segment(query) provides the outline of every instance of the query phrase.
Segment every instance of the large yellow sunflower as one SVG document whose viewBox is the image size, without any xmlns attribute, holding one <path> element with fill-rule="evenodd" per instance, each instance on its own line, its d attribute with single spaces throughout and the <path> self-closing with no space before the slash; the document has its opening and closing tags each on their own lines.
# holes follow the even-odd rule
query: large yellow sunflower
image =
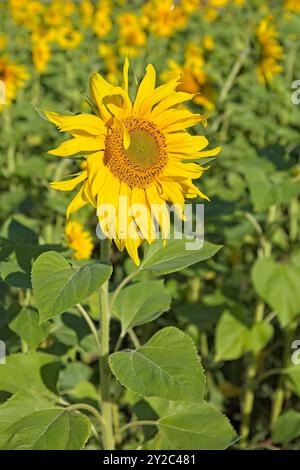
<svg viewBox="0 0 300 470">
<path fill-rule="evenodd" d="M 67 209 L 67 216 L 89 203 L 98 209 L 98 216 L 101 229 L 109 239 L 113 239 L 120 250 L 126 249 L 136 264 L 139 264 L 138 248 L 145 238 L 150 244 L 155 239 L 155 226 L 159 225 L 164 239 L 168 237 L 170 220 L 167 203 L 178 204 L 183 207 L 185 198 L 206 197 L 191 181 L 201 176 L 204 170 L 200 165 L 190 161 L 218 154 L 220 147 L 210 150 L 202 150 L 209 144 L 205 136 L 192 136 L 184 130 L 204 120 L 199 114 L 194 114 L 185 109 L 178 109 L 178 105 L 192 99 L 194 95 L 176 91 L 180 77 L 156 88 L 156 74 L 153 66 L 148 64 L 146 73 L 139 86 L 134 102 L 130 99 L 128 91 L 128 72 L 129 64 L 126 58 L 123 71 L 123 87 L 111 85 L 97 73 L 93 74 L 90 81 L 90 93 L 98 111 L 98 115 L 84 114 L 73 116 L 60 115 L 52 112 L 45 113 L 49 120 L 56 124 L 60 130 L 69 132 L 73 137 L 48 153 L 62 157 L 69 157 L 76 154 L 86 156 L 86 167 L 75 178 L 65 181 L 50 183 L 53 188 L 65 191 L 73 190 L 81 184 L 81 187 Z M 115 217 L 111 218 L 100 209 L 107 206 L 115 208 Z M 138 213 L 131 211 L 129 218 L 124 214 L 127 206 L 132 207 L 137 205 L 142 208 Z"/>
</svg>

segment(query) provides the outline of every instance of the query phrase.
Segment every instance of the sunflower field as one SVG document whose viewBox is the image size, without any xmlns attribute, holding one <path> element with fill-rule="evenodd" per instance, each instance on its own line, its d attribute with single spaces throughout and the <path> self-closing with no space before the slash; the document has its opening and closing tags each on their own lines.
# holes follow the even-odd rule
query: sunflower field
<svg viewBox="0 0 300 470">
<path fill-rule="evenodd" d="M 9 450 L 257 450 L 300 450 L 300 83 L 300 0 L 3 0 L 0 4 L 0 450 Z M 189 208 L 194 229 L 180 237 L 173 227 L 185 227 Z"/>
</svg>

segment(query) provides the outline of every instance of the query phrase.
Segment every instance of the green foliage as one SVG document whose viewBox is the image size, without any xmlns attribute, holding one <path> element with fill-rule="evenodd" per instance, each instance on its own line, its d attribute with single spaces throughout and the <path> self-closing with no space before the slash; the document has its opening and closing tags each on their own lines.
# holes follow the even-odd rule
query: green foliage
<svg viewBox="0 0 300 470">
<path fill-rule="evenodd" d="M 272 439 L 274 443 L 286 443 L 292 441 L 300 436 L 300 413 L 294 410 L 290 410 L 280 416 L 272 433 Z"/>
<path fill-rule="evenodd" d="M 112 270 L 111 266 L 105 265 L 98 263 L 91 263 L 80 266 L 71 266 L 67 260 L 61 255 L 55 252 L 49 252 L 39 256 L 34 264 L 32 271 L 32 282 L 36 303 L 40 316 L 40 321 L 43 322 L 65 311 L 69 308 L 82 301 L 88 297 L 110 277 Z"/>
<path fill-rule="evenodd" d="M 142 269 L 149 271 L 157 275 L 162 275 L 178 271 L 201 261 L 203 261 L 211 257 L 221 249 L 221 246 L 215 245 L 208 242 L 204 242 L 204 246 L 199 249 L 195 239 L 190 240 L 184 239 L 182 240 L 172 240 L 167 242 L 166 246 L 163 246 L 163 242 L 157 241 L 149 246 L 142 265 Z M 195 246 L 193 247 L 197 249 L 186 248 L 188 243 Z"/>
<path fill-rule="evenodd" d="M 282 326 L 286 326 L 294 317 L 300 313 L 300 292 L 298 287 L 300 282 L 300 269 L 297 267 L 290 264 L 281 264 L 275 262 L 271 259 L 263 259 L 257 261 L 253 267 L 252 276 L 253 283 L 255 288 L 258 293 L 271 307 L 278 314 L 278 318 Z"/>
<path fill-rule="evenodd" d="M 125 351 L 115 353 L 110 356 L 110 365 L 114 374 L 122 384 L 140 395 L 147 397 L 157 397 L 169 400 L 195 401 L 202 400 L 204 391 L 205 379 L 204 373 L 192 341 L 188 336 L 179 330 L 172 327 L 168 327 L 161 330 L 154 335 L 147 343 L 136 350 L 127 352 Z"/>
<path fill-rule="evenodd" d="M 120 320 L 122 325 L 122 336 L 124 336 L 129 329 L 149 322 L 155 319 L 170 308 L 171 297 L 165 288 L 162 281 L 145 281 L 136 283 L 122 290 L 116 301 L 114 313 Z"/>
<path fill-rule="evenodd" d="M 42 396 L 24 391 L 19 391 L 10 399 L 0 407 L 1 425 L 0 449 L 5 450 L 78 450 L 83 448 L 90 434 L 90 422 L 84 415 L 74 412 L 69 412 L 56 406 Z"/>
</svg>

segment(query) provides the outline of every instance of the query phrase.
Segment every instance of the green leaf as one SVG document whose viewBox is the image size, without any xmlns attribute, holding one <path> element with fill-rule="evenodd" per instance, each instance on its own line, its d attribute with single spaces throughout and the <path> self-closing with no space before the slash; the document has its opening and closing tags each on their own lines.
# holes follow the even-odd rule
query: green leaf
<svg viewBox="0 0 300 470">
<path fill-rule="evenodd" d="M 150 271 L 157 275 L 161 275 L 175 272 L 197 263 L 208 259 L 215 255 L 222 247 L 222 245 L 218 245 L 207 242 L 205 242 L 202 248 L 197 250 L 193 249 L 188 249 L 188 243 L 193 244 L 193 240 L 188 240 L 185 239 L 181 240 L 169 240 L 164 248 L 160 239 L 158 240 L 148 247 L 146 254 L 141 266 L 141 269 Z"/>
<path fill-rule="evenodd" d="M 77 385 L 77 384 L 83 380 L 89 380 L 91 377 L 93 372 L 91 368 L 85 364 L 78 362 L 73 362 L 75 363 L 70 363 L 66 365 L 65 369 L 62 369 L 60 372 L 58 384 L 59 389 L 63 390 L 67 390 L 71 389 Z"/>
<path fill-rule="evenodd" d="M 293 410 L 289 410 L 278 418 L 277 422 L 272 433 L 272 441 L 275 443 L 286 443 L 292 441 L 300 436 L 300 412 Z"/>
<path fill-rule="evenodd" d="M 229 422 L 227 418 L 205 402 L 200 404 L 196 403 L 188 405 L 186 412 L 183 410 L 177 414 L 171 415 L 158 420 L 158 426 L 163 438 L 163 449 L 180 450 L 222 450 L 228 447 L 236 438 L 236 434 Z"/>
<path fill-rule="evenodd" d="M 300 313 L 300 269 L 293 265 L 277 263 L 269 257 L 256 261 L 252 270 L 252 280 L 254 287 L 257 292 L 270 306 L 277 314 L 280 322 L 283 327 L 287 325 L 296 315 Z"/>
<path fill-rule="evenodd" d="M 259 353 L 266 346 L 273 336 L 274 330 L 271 324 L 266 323 L 262 322 L 258 322 L 260 323 L 255 323 L 251 329 L 248 342 L 248 349 L 254 353 Z"/>
<path fill-rule="evenodd" d="M 4 403 L 0 407 L 0 450 L 11 436 L 9 429 L 22 418 L 29 415 L 36 410 L 51 408 L 51 402 L 44 396 L 28 390 L 20 390 L 16 393 Z M 52 405 L 53 409 L 56 406 Z"/>
<path fill-rule="evenodd" d="M 286 369 L 287 380 L 289 387 L 293 392 L 295 394 L 300 398 L 300 365 L 292 365 Z"/>
<path fill-rule="evenodd" d="M 111 266 L 98 263 L 90 263 L 80 267 L 71 266 L 63 256 L 55 252 L 47 252 L 39 256 L 35 262 L 32 271 L 32 283 L 37 307 L 40 314 L 40 323 L 54 317 L 87 298 L 110 277 L 112 270 Z"/>
<path fill-rule="evenodd" d="M 4 282 L 13 287 L 20 288 L 25 288 L 23 289 L 31 288 L 30 274 L 22 269 L 18 264 L 15 258 L 13 254 L 9 261 L 1 261 L 0 266 L 0 275 Z"/>
<path fill-rule="evenodd" d="M 266 172 L 261 170 L 263 168 L 252 168 L 248 167 L 245 174 L 249 187 L 252 202 L 254 206 L 254 210 L 258 212 L 264 211 L 277 202 L 278 197 L 277 188 L 275 184 L 270 180 Z"/>
<path fill-rule="evenodd" d="M 24 307 L 20 312 L 13 320 L 9 325 L 10 329 L 13 331 L 25 341 L 25 343 L 33 349 L 36 349 L 40 342 L 44 340 L 47 334 L 49 328 L 49 324 L 39 325 L 39 316 L 37 311 L 32 308 Z"/>
<path fill-rule="evenodd" d="M 10 432 L 10 437 L 7 441 L 4 447 L 5 450 L 78 450 L 83 448 L 89 436 L 90 428 L 90 423 L 87 417 L 81 414 L 67 411 L 60 408 L 52 408 L 35 411 L 22 418 L 12 425 L 6 432 Z"/>
<path fill-rule="evenodd" d="M 66 392 L 71 397 L 81 401 L 92 400 L 98 402 L 99 400 L 99 393 L 96 388 L 91 382 L 86 381 L 82 381 L 78 383 L 77 383 L 75 387 L 70 390 Z"/>
<path fill-rule="evenodd" d="M 162 281 L 145 281 L 136 283 L 122 290 L 116 300 L 114 312 L 121 322 L 122 326 L 122 336 L 124 336 L 130 327 L 131 328 L 152 321 L 170 308 L 171 298 L 164 286 Z"/>
<path fill-rule="evenodd" d="M 124 351 L 115 353 L 110 356 L 109 360 L 112 371 L 119 381 L 125 386 L 140 395 L 147 397 L 158 397 L 170 400 L 195 401 L 201 401 L 203 397 L 205 382 L 205 376 L 195 347 L 190 337 L 181 331 L 173 327 L 167 327 L 158 332 L 144 345 L 136 350 L 126 352 Z"/>
<path fill-rule="evenodd" d="M 216 356 L 215 359 L 216 361 L 237 359 L 243 355 L 247 349 L 249 338 L 249 330 L 246 324 L 239 318 L 228 311 L 225 311 L 221 317 L 217 325 L 215 339 Z"/>
<path fill-rule="evenodd" d="M 219 320 L 216 331 L 215 340 L 216 354 L 215 361 L 230 360 L 234 360 L 243 356 L 246 352 L 250 351 L 256 354 L 260 352 L 269 342 L 273 335 L 273 329 L 272 325 L 262 322 L 254 323 L 251 328 L 249 326 L 241 315 L 239 315 L 234 312 L 225 311 Z"/>
<path fill-rule="evenodd" d="M 0 390 L 5 392 L 14 393 L 20 390 L 30 390 L 51 395 L 56 392 L 56 384 L 58 376 L 60 364 L 55 356 L 39 352 L 24 355 L 20 353 L 9 355 L 6 359 L 6 364 L 0 366 L 1 373 L 0 378 Z"/>
</svg>

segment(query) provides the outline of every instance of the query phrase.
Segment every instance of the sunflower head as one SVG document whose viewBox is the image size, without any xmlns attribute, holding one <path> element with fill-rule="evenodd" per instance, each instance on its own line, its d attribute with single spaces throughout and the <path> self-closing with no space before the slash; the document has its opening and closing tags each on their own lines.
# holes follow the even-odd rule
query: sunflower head
<svg viewBox="0 0 300 470">
<path fill-rule="evenodd" d="M 66 191 L 81 187 L 67 208 L 67 217 L 88 203 L 97 209 L 99 223 L 104 235 L 115 242 L 120 251 L 126 248 L 135 263 L 139 263 L 138 249 L 144 239 L 151 243 L 155 238 L 158 227 L 164 239 L 169 236 L 170 220 L 168 205 L 173 204 L 183 208 L 185 198 L 207 198 L 193 182 L 203 174 L 204 168 L 192 161 L 205 157 L 217 155 L 221 148 L 203 150 L 209 143 L 203 135 L 190 135 L 186 129 L 204 121 L 204 117 L 181 108 L 181 104 L 193 98 L 193 94 L 176 91 L 180 81 L 178 77 L 161 86 L 156 87 L 156 73 L 153 65 L 147 65 L 146 74 L 139 85 L 134 102 L 130 99 L 128 91 L 128 72 L 129 64 L 126 58 L 123 71 L 123 86 L 114 86 L 102 78 L 98 73 L 94 73 L 90 80 L 90 93 L 97 109 L 97 115 L 87 114 L 72 116 L 64 116 L 51 112 L 45 113 L 49 120 L 58 126 L 60 130 L 69 132 L 73 137 L 48 153 L 62 157 L 68 157 L 78 154 L 85 158 L 86 164 L 74 179 L 50 183 L 53 188 Z"/>
<path fill-rule="evenodd" d="M 274 76 L 282 71 L 282 67 L 279 62 L 283 56 L 283 50 L 278 41 L 278 34 L 273 25 L 272 24 L 273 20 L 271 16 L 269 16 L 261 20 L 257 28 L 256 33 L 260 49 L 260 54 L 259 63 L 257 66 L 257 74 L 260 81 L 265 84 L 271 82 Z"/>
<path fill-rule="evenodd" d="M 84 230 L 83 225 L 76 221 L 69 221 L 66 225 L 65 229 L 65 233 L 66 239 L 68 245 L 74 252 L 74 258 L 79 260 L 80 259 L 89 259 L 91 256 L 94 247 L 91 235 L 88 231 Z"/>
</svg>

